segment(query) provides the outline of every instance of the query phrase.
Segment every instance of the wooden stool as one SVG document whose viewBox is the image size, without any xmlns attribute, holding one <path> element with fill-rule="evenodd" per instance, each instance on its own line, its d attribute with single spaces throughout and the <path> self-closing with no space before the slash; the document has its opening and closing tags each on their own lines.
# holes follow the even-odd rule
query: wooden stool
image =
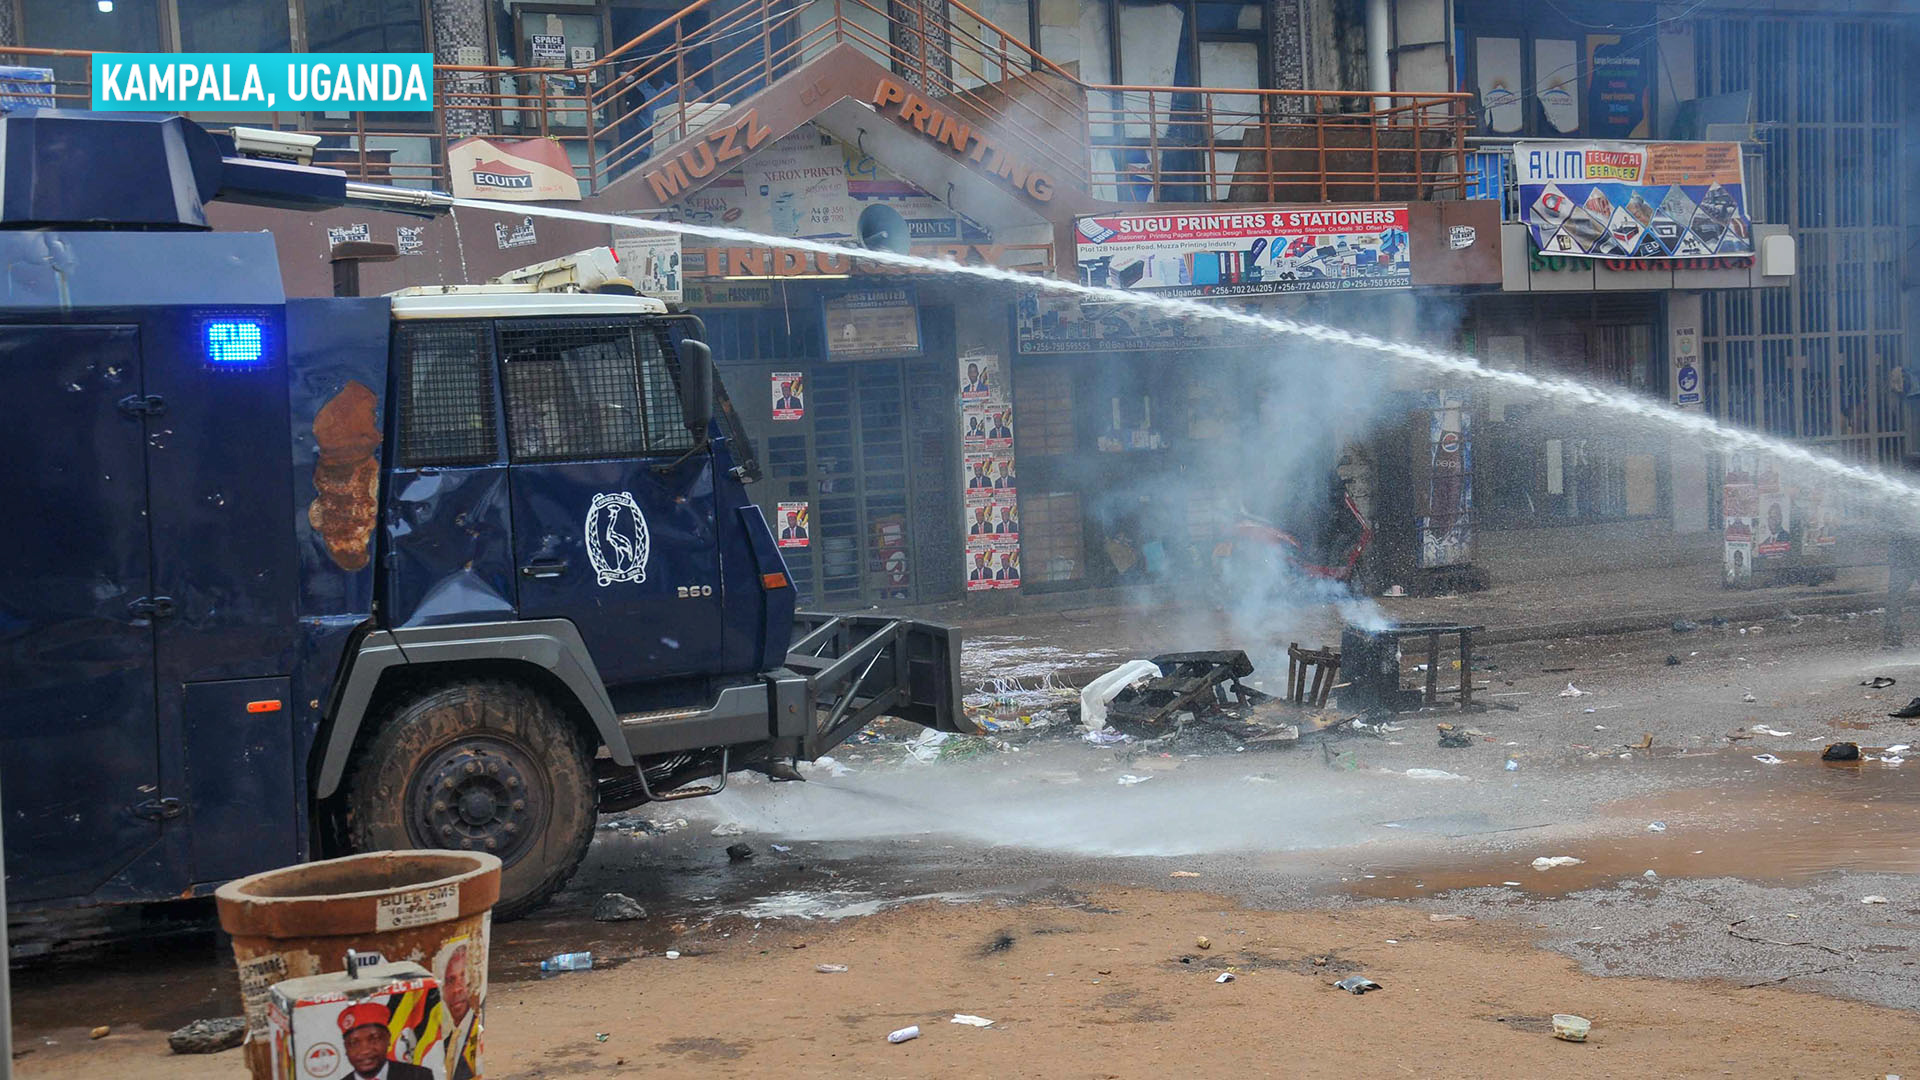
<svg viewBox="0 0 1920 1080">
<path fill-rule="evenodd" d="M 1309 650 L 1303 649 L 1296 643 L 1291 643 L 1288 650 L 1289 666 L 1287 700 L 1292 703 L 1323 708 L 1332 689 L 1340 666 L 1340 654 L 1333 649 Z"/>
</svg>

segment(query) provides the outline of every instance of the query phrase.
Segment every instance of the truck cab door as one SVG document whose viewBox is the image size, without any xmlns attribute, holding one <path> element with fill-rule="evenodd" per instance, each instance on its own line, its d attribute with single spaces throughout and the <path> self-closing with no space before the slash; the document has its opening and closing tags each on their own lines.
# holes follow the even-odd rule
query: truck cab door
<svg viewBox="0 0 1920 1080">
<path fill-rule="evenodd" d="M 0 773 L 4 778 L 7 897 L 15 903 L 88 896 L 147 854 L 161 840 L 162 818 L 177 815 L 181 793 L 160 791 L 155 671 L 155 622 L 171 615 L 175 600 L 152 595 L 145 450 L 150 426 L 159 427 L 165 403 L 144 388 L 139 330 L 132 326 L 13 326 L 0 327 L 0 370 L 12 419 L 0 425 L 0 503 L 20 512 L 9 528 L 8 557 L 0 562 Z"/>
<path fill-rule="evenodd" d="M 717 674 L 722 666 L 723 612 L 711 454 L 703 451 L 687 456 L 694 440 L 685 426 L 663 332 L 658 323 L 631 316 L 502 320 L 496 332 L 510 451 L 510 482 L 520 617 L 569 619 L 575 624 L 609 688 L 657 679 Z"/>
</svg>

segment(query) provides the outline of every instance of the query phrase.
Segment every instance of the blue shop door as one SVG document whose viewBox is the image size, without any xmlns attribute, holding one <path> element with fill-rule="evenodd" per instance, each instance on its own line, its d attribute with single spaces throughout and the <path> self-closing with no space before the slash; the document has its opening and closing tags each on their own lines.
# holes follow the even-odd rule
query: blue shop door
<svg viewBox="0 0 1920 1080">
<path fill-rule="evenodd" d="M 690 446 L 662 335 L 653 323 L 634 317 L 592 317 L 504 322 L 497 333 L 509 440 L 515 553 L 521 618 L 565 618 L 576 624 L 609 688 L 655 679 L 718 673 L 722 654 L 722 603 L 710 454 L 685 455 Z"/>
<path fill-rule="evenodd" d="M 143 386 L 138 329 L 131 326 L 0 326 L 0 377 L 13 419 L 0 427 L 0 504 L 13 509 L 6 560 L 0 560 L 0 771 L 3 787 L 8 900 L 17 903 L 90 896 L 115 876 L 148 877 L 135 863 L 158 858 L 163 797 L 184 794 L 159 790 L 154 621 L 167 615 L 169 604 L 151 593 L 145 449 L 150 427 L 160 424 Z"/>
</svg>

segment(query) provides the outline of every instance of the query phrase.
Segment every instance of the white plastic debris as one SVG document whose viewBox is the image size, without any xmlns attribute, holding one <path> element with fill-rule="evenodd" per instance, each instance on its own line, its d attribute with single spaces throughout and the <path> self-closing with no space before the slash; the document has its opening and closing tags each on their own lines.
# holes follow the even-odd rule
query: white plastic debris
<svg viewBox="0 0 1920 1080">
<path fill-rule="evenodd" d="M 1897 766 L 1902 764 L 1905 759 L 1899 756 L 1888 754 L 1890 755 L 1884 755 L 1880 758 L 1880 762 L 1892 766 Z"/>
<path fill-rule="evenodd" d="M 1504 767 L 1505 771 L 1513 772 L 1519 770 L 1519 764 L 1516 759 L 1509 757 L 1506 761 Z"/>
<path fill-rule="evenodd" d="M 1757 733 L 1777 737 L 1788 737 L 1794 734 L 1790 731 L 1782 731 L 1763 725 L 1754 725 L 1750 730 Z"/>
<path fill-rule="evenodd" d="M 1234 981 L 1236 977 L 1232 972 L 1222 972 L 1214 981 L 1217 983 L 1226 983 Z"/>
<path fill-rule="evenodd" d="M 1658 875 L 1654 870 L 1648 869 L 1643 873 L 1643 877 L 1648 881 L 1658 880 Z"/>
<path fill-rule="evenodd" d="M 1122 774 L 1118 779 L 1119 786 L 1130 786 L 1143 783 L 1153 778 L 1150 776 L 1139 776 L 1131 774 Z"/>
<path fill-rule="evenodd" d="M 1415 768 L 1406 770 L 1405 775 L 1410 778 L 1421 780 L 1467 780 L 1467 777 L 1437 769 Z"/>
<path fill-rule="evenodd" d="M 1890 903 L 1889 899 L 1885 896 L 1873 895 L 1862 897 L 1861 903 L 1869 905 L 1884 904 Z"/>
<path fill-rule="evenodd" d="M 849 969 L 847 965 L 839 964 L 823 964 L 816 965 L 816 973 L 829 974 L 846 973 Z"/>
<path fill-rule="evenodd" d="M 1742 701 L 1744 703 L 1755 703 L 1757 699 L 1750 691 L 1743 693 Z"/>
<path fill-rule="evenodd" d="M 892 1031 L 887 1037 L 888 1043 L 897 1044 L 916 1039 L 920 1036 L 920 1028 L 916 1025 Z"/>
<path fill-rule="evenodd" d="M 1108 705 L 1122 690 L 1145 679 L 1162 677 L 1161 669 L 1149 660 L 1132 660 L 1090 681 L 1081 691 L 1081 721 L 1091 732 L 1105 729 Z"/>
<path fill-rule="evenodd" d="M 1576 698 L 1580 696 L 1584 696 L 1590 692 L 1581 690 L 1569 682 L 1564 690 L 1560 692 L 1558 696 L 1565 698 Z"/>
<path fill-rule="evenodd" d="M 712 829 L 712 835 L 718 837 L 738 836 L 744 834 L 746 830 L 744 824 L 737 822 L 724 822 Z"/>
<path fill-rule="evenodd" d="M 922 763 L 932 763 L 938 759 L 941 747 L 950 737 L 950 733 L 928 729 L 908 743 L 908 751 L 911 758 Z"/>
<path fill-rule="evenodd" d="M 1764 753 L 1752 756 L 1754 760 L 1768 764 L 1779 764 L 1784 763 L 1784 760 L 1770 753 Z"/>
<path fill-rule="evenodd" d="M 851 774 L 853 770 L 841 762 L 830 756 L 821 756 L 812 763 L 815 767 L 827 769 L 831 777 L 838 778 Z"/>
<path fill-rule="evenodd" d="M 982 1017 L 969 1014 L 956 1014 L 951 1018 L 951 1023 L 984 1028 L 992 1025 L 995 1021 Z"/>
<path fill-rule="evenodd" d="M 1902 755 L 1911 748 L 1909 744 L 1895 744 L 1884 748 L 1883 752 L 1887 755 Z"/>
<path fill-rule="evenodd" d="M 1646 827 L 1648 832 L 1662 832 L 1666 831 L 1668 825 L 1663 821 L 1653 821 Z"/>
<path fill-rule="evenodd" d="M 676 950 L 669 950 L 664 953 L 666 959 L 672 960 L 676 960 L 680 958 L 682 954 Z"/>
<path fill-rule="evenodd" d="M 1098 746 L 1107 746 L 1131 743 L 1135 740 L 1127 734 L 1105 728 L 1098 730 L 1089 730 L 1084 734 L 1083 740 Z"/>
<path fill-rule="evenodd" d="M 1558 856 L 1554 857 L 1539 857 L 1533 860 L 1531 865 L 1537 871 L 1544 871 L 1564 866 L 1581 865 L 1585 860 L 1569 856 Z"/>
</svg>

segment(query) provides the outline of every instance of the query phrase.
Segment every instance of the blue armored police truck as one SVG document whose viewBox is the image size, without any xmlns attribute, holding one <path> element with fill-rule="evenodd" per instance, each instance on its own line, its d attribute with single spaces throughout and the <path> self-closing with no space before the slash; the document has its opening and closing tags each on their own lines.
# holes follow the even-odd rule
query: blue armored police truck
<svg viewBox="0 0 1920 1080">
<path fill-rule="evenodd" d="M 775 539 L 743 486 L 755 472 L 695 320 L 629 291 L 546 291 L 534 282 L 409 290 L 387 298 L 287 298 L 271 234 L 211 232 L 202 206 L 215 198 L 296 209 L 355 204 L 432 214 L 446 197 L 360 184 L 174 117 L 14 108 L 0 117 L 0 497 L 9 536 L 0 565 L 0 767 L 8 899 L 17 909 L 132 902 L 205 894 L 227 879 L 304 859 L 363 850 L 422 847 L 488 850 L 506 862 L 500 916 L 522 914 L 558 890 L 585 854 L 597 813 L 714 792 L 743 768 L 785 778 L 882 713 L 958 731 L 957 636 L 940 627 L 887 617 L 801 616 Z"/>
</svg>

